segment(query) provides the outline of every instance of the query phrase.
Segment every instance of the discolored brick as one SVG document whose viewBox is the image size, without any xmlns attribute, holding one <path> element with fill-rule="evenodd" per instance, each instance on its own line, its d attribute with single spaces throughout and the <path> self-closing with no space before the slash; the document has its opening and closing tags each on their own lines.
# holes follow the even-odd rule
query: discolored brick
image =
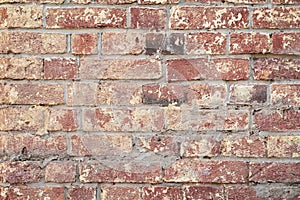
<svg viewBox="0 0 300 200">
<path fill-rule="evenodd" d="M 131 22 L 131 28 L 138 29 L 145 29 L 158 30 L 165 29 L 166 27 L 166 19 L 167 15 L 166 14 L 166 10 L 163 8 L 155 8 L 137 7 L 132 7 L 134 8 L 130 8 Z"/>
<path fill-rule="evenodd" d="M 227 186 L 225 190 L 227 197 L 228 195 L 228 200 L 244 199 L 247 200 L 268 200 L 268 190 L 266 187 L 262 188 L 257 187 L 253 186 Z"/>
<path fill-rule="evenodd" d="M 48 182 L 66 183 L 67 182 L 75 182 L 76 170 L 76 163 L 69 161 L 67 162 L 51 162 L 47 164 L 45 172 L 45 181 Z"/>
<path fill-rule="evenodd" d="M 259 84 L 261 85 L 255 84 L 235 84 L 230 86 L 230 101 L 228 101 L 232 104 L 244 104 L 248 105 L 263 104 L 267 102 L 267 85 L 265 85 Z"/>
<path fill-rule="evenodd" d="M 219 186 L 214 186 L 196 185 L 193 185 L 189 186 L 185 186 L 183 189 L 184 195 L 186 200 L 202 199 L 221 200 L 223 199 L 223 188 Z"/>
<path fill-rule="evenodd" d="M 101 195 L 101 199 L 106 200 L 114 199 L 115 200 L 141 200 L 140 195 L 140 190 L 138 187 L 130 186 L 103 186 L 105 187 L 101 187 L 102 191 Z"/>
<path fill-rule="evenodd" d="M 45 59 L 44 60 L 44 78 L 47 79 L 63 79 L 61 80 L 68 79 L 73 79 L 77 77 L 78 69 L 78 64 L 75 58 L 47 58 Z"/>
<path fill-rule="evenodd" d="M 297 157 L 295 158 L 300 157 L 300 136 L 285 135 L 283 136 L 269 136 L 267 139 L 267 151 L 268 157 L 293 157 L 291 158 Z"/>
<path fill-rule="evenodd" d="M 72 54 L 81 55 L 97 54 L 98 52 L 97 47 L 98 49 L 98 34 L 96 33 L 88 33 L 83 34 L 72 34 L 71 43 L 71 50 Z"/>
<path fill-rule="evenodd" d="M 300 104 L 299 94 L 300 92 L 300 85 L 294 84 L 272 84 L 271 87 L 271 103 L 274 105 L 280 105 L 287 106 L 285 105 L 294 106 L 299 106 Z"/>
<path fill-rule="evenodd" d="M 74 186 L 70 188 L 68 188 L 68 199 L 71 200 L 83 199 L 96 200 L 96 189 L 92 187 L 78 187 Z"/>
<path fill-rule="evenodd" d="M 49 119 L 49 123 L 47 129 L 50 131 L 76 131 L 78 128 L 79 127 L 77 118 L 78 116 L 77 111 L 74 109 L 52 109 L 50 110 Z"/>
<path fill-rule="evenodd" d="M 289 54 L 300 55 L 300 34 L 299 32 L 296 32 L 292 33 L 274 33 L 272 37 L 273 45 L 272 53 L 277 54 Z M 299 9 L 299 13 L 300 15 L 300 11 Z M 299 19 L 299 23 L 300 25 L 300 21 Z"/>
<path fill-rule="evenodd" d="M 143 187 L 142 190 L 142 198 L 145 200 L 166 199 L 183 199 L 184 197 L 182 189 L 179 187 L 173 187 L 155 186 L 150 186 L 148 187 Z"/>
</svg>

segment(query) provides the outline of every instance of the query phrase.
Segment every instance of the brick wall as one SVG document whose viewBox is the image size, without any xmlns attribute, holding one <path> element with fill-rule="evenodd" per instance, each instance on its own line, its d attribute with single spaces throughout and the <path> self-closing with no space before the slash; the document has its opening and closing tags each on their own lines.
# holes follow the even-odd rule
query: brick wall
<svg viewBox="0 0 300 200">
<path fill-rule="evenodd" d="M 0 174 L 0 199 L 107 200 L 189 199 L 246 200 L 300 199 L 300 56 L 300 0 L 64 0 L 0 0 Z"/>
</svg>

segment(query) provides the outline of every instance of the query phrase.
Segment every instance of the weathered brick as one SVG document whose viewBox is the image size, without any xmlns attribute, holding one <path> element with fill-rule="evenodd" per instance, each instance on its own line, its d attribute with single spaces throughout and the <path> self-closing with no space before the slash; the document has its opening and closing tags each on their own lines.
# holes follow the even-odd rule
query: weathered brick
<svg viewBox="0 0 300 200">
<path fill-rule="evenodd" d="M 48 8 L 46 11 L 46 18 L 47 28 L 97 28 L 101 27 L 122 28 L 126 28 L 126 9 L 122 8 Z"/>
<path fill-rule="evenodd" d="M 277 54 L 291 54 L 300 55 L 300 32 L 295 32 L 297 33 L 274 33 L 272 37 L 273 45 L 272 53 Z M 298 23 L 299 25 L 300 23 L 300 19 Z M 299 16 L 300 14 L 300 9 L 299 11 Z"/>
<path fill-rule="evenodd" d="M 290 135 L 292 136 L 269 136 L 267 139 L 267 151 L 268 157 L 300 157 L 300 136 L 294 136 Z"/>
<path fill-rule="evenodd" d="M 73 106 L 80 105 L 95 105 L 99 102 L 97 101 L 98 97 L 98 84 L 96 83 L 88 83 L 74 82 L 70 84 L 69 84 L 67 88 L 67 105 Z"/>
<path fill-rule="evenodd" d="M 272 0 L 272 3 L 275 4 L 300 4 L 300 1 L 298 0 Z"/>
<path fill-rule="evenodd" d="M 47 58 L 45 59 L 44 60 L 44 78 L 47 79 L 74 79 L 77 77 L 78 69 L 78 64 L 75 58 Z"/>
<path fill-rule="evenodd" d="M 45 181 L 48 182 L 66 183 L 67 182 L 75 182 L 76 170 L 76 163 L 70 161 L 64 162 L 66 161 L 63 161 L 59 162 L 51 162 L 47 164 L 45 172 Z"/>
<path fill-rule="evenodd" d="M 227 156 L 246 157 L 261 157 L 265 156 L 265 148 L 264 141 L 262 138 L 255 136 L 229 136 L 222 140 L 222 142 L 221 151 L 223 156 Z"/>
<path fill-rule="evenodd" d="M 164 179 L 167 182 L 189 182 L 195 183 L 199 182 L 206 183 L 242 183 L 246 182 L 248 173 L 247 171 L 247 167 L 245 162 L 237 161 L 205 161 L 197 159 L 182 159 L 184 160 L 179 160 L 172 164 L 172 166 L 166 169 Z"/>
<path fill-rule="evenodd" d="M 71 155 L 78 156 L 117 156 L 123 154 L 127 154 L 131 152 L 132 148 L 133 145 L 131 136 L 121 135 L 96 135 L 90 136 L 88 135 L 78 136 L 75 135 L 71 137 Z"/>
<path fill-rule="evenodd" d="M 86 58 L 81 60 L 80 77 L 84 79 L 159 79 L 162 75 L 161 62 L 153 59 L 94 59 L 90 59 Z"/>
<path fill-rule="evenodd" d="M 125 54 L 131 54 L 135 55 L 140 54 L 142 53 L 145 47 L 145 38 L 144 34 L 140 33 L 130 32 L 118 32 L 120 33 L 112 32 L 104 32 L 102 35 L 102 41 L 101 45 L 102 49 L 102 54 L 109 55 L 113 55 L 120 54 L 124 55 Z"/>
<path fill-rule="evenodd" d="M 48 130 L 51 131 L 74 131 L 78 129 L 77 111 L 74 109 L 51 109 L 50 112 L 49 119 L 49 123 L 47 127 Z"/>
<path fill-rule="evenodd" d="M 300 111 L 294 110 L 287 110 L 283 109 L 285 110 L 264 110 L 257 112 L 255 112 L 254 117 L 254 126 L 257 130 L 268 131 L 285 131 L 300 130 Z"/>
<path fill-rule="evenodd" d="M 300 163 L 288 163 L 272 162 L 256 163 L 250 162 L 249 169 L 249 181 L 253 182 L 264 183 L 276 182 L 289 183 L 295 183 L 299 182 L 300 178 Z"/>
<path fill-rule="evenodd" d="M 70 0 L 70 3 L 79 4 L 89 4 L 93 1 L 91 0 Z M 107 1 L 108 0 L 106 0 L 106 1 Z"/>
<path fill-rule="evenodd" d="M 271 40 L 269 34 L 263 33 L 258 33 L 252 32 L 250 33 L 231 33 L 230 36 L 230 53 L 233 54 L 248 54 L 261 53 L 266 54 L 264 53 L 269 53 L 271 48 Z"/>
<path fill-rule="evenodd" d="M 61 4 L 65 1 L 63 0 L 0 0 L 0 3 L 29 3 L 44 4 Z"/>
<path fill-rule="evenodd" d="M 267 99 L 267 85 L 257 84 L 234 84 L 230 86 L 230 101 L 228 101 L 232 104 L 247 104 L 249 105 L 262 104 L 266 103 Z"/>
<path fill-rule="evenodd" d="M 271 80 L 290 79 L 300 79 L 300 59 L 278 58 L 255 58 L 254 61 L 254 79 L 259 80 Z"/>
<path fill-rule="evenodd" d="M 124 186 L 103 186 L 105 187 L 101 187 L 102 192 L 101 195 L 101 199 L 104 200 L 113 200 L 111 199 L 118 200 L 141 200 L 140 195 L 140 190 L 138 187 Z"/>
<path fill-rule="evenodd" d="M 116 5 L 121 4 L 130 4 L 135 2 L 138 0 L 95 0 L 96 3 L 105 4 L 113 5 L 118 4 Z"/>
<path fill-rule="evenodd" d="M 87 33 L 85 34 L 72 34 L 71 43 L 71 50 L 72 54 L 84 55 L 93 54 L 97 54 L 98 50 L 97 51 L 98 45 L 98 37 L 97 33 Z"/>
<path fill-rule="evenodd" d="M 55 54 L 65 53 L 67 45 L 66 38 L 66 34 L 50 33 L 25 32 L 0 32 L 0 53 L 13 53 L 18 54 L 22 53 L 35 54 L 46 54 L 50 53 Z"/>
<path fill-rule="evenodd" d="M 162 166 L 157 162 L 153 162 L 149 163 L 148 161 L 144 162 L 141 160 L 137 161 L 132 160 L 128 161 L 121 161 L 101 162 L 101 161 L 97 163 L 91 162 L 82 163 L 79 168 L 80 180 L 83 183 L 95 182 L 99 182 L 112 183 L 110 182 L 119 183 L 156 183 L 161 182 L 162 170 Z"/>
<path fill-rule="evenodd" d="M 5 183 L 13 184 L 28 183 L 32 183 L 39 182 L 43 175 L 40 167 L 38 162 L 3 162 L 1 163 L 0 164 L 0 182 Z"/>
<path fill-rule="evenodd" d="M 185 35 L 186 50 L 187 54 L 193 54 L 197 55 L 206 54 L 225 54 L 226 50 L 226 34 L 218 33 L 210 33 L 202 32 L 200 33 L 190 33 Z"/>
<path fill-rule="evenodd" d="M 206 7 L 184 6 L 177 6 L 171 8 L 170 21 L 169 27 L 172 29 L 222 29 L 226 28 L 235 29 L 248 28 L 249 24 L 248 25 L 248 20 L 249 10 L 245 7 Z"/>
<path fill-rule="evenodd" d="M 253 28 L 261 28 L 280 29 L 299 28 L 300 26 L 300 18 L 298 17 L 300 14 L 300 8 L 286 7 L 282 8 L 284 7 L 269 8 L 266 7 L 262 8 L 255 8 L 253 11 L 253 17 L 252 15 L 253 23 Z"/>
<path fill-rule="evenodd" d="M 186 200 L 204 199 L 219 200 L 223 200 L 223 188 L 218 186 L 192 185 L 190 186 L 185 186 L 183 189 L 184 195 Z"/>
<path fill-rule="evenodd" d="M 168 81 L 191 80 L 243 80 L 248 79 L 249 75 L 249 59 L 223 58 L 218 58 L 209 60 L 202 58 L 189 58 L 185 59 L 181 59 L 177 59 L 167 60 L 167 67 L 168 73 L 167 75 Z"/>
<path fill-rule="evenodd" d="M 300 85 L 294 84 L 288 84 L 290 85 L 284 84 L 272 84 L 271 87 L 271 103 L 274 105 L 282 105 L 286 106 L 287 105 L 296 106 L 300 106 L 300 100 L 299 96 L 300 92 Z"/>
<path fill-rule="evenodd" d="M 167 15 L 166 14 L 166 10 L 163 8 L 154 8 L 136 7 L 132 7 L 134 8 L 130 8 L 131 22 L 131 28 L 136 29 L 147 29 L 158 30 L 165 29 L 167 25 L 166 22 Z"/>
<path fill-rule="evenodd" d="M 220 3 L 223 1 L 221 0 L 185 0 L 185 2 L 196 2 L 205 4 L 209 4 Z"/>
<path fill-rule="evenodd" d="M 164 199 L 184 199 L 184 195 L 182 189 L 183 188 L 177 187 L 157 186 L 149 186 L 147 187 L 143 187 L 142 190 L 142 196 L 143 200 L 147 200 Z"/>
<path fill-rule="evenodd" d="M 295 200 L 300 199 L 300 188 L 296 186 L 292 187 L 294 186 L 287 187 L 289 186 L 283 186 L 279 187 L 274 187 L 270 188 L 270 198 L 274 200 L 284 200 L 282 199 L 289 200 Z"/>
<path fill-rule="evenodd" d="M 268 2 L 267 0 L 225 0 L 225 2 L 239 4 L 264 4 Z"/>
<path fill-rule="evenodd" d="M 235 200 L 239 199 L 250 200 L 268 200 L 268 192 L 266 187 L 262 188 L 261 187 L 249 186 L 228 186 L 227 188 L 226 186 L 225 192 L 228 197 L 228 200 Z"/>
<path fill-rule="evenodd" d="M 92 200 L 96 200 L 96 189 L 92 187 L 78 187 L 72 186 L 74 187 L 68 188 L 68 199 L 71 200 L 85 199 Z"/>
<path fill-rule="evenodd" d="M 25 58 L 0 58 L 0 79 L 25 79 L 32 80 L 39 79 L 43 78 L 43 60 L 39 58 L 29 57 Z"/>
<path fill-rule="evenodd" d="M 138 0 L 138 4 L 146 5 L 157 4 L 178 4 L 179 2 L 179 0 Z"/>
</svg>

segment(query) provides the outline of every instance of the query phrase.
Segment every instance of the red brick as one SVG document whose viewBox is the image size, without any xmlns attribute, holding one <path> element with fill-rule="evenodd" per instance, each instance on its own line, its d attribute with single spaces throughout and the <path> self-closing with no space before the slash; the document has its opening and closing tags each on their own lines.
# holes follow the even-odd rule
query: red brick
<svg viewBox="0 0 300 200">
<path fill-rule="evenodd" d="M 83 130 L 88 131 L 112 131 L 129 132 L 127 131 L 134 132 L 140 132 L 159 131 L 163 129 L 163 124 L 160 123 L 163 122 L 163 110 L 158 108 L 134 108 L 130 109 L 122 108 L 115 109 L 111 108 L 95 108 L 90 109 L 83 109 Z"/>
<path fill-rule="evenodd" d="M 138 0 L 93 0 L 97 3 L 104 4 L 114 5 L 117 4 L 117 5 L 122 4 L 130 4 L 135 2 Z"/>
<path fill-rule="evenodd" d="M 68 188 L 68 199 L 71 200 L 76 200 L 85 199 L 92 200 L 96 200 L 96 189 L 92 187 L 78 187 L 74 186 L 70 188 Z"/>
<path fill-rule="evenodd" d="M 130 160 L 128 161 L 113 161 L 105 163 L 101 161 L 97 163 L 91 162 L 81 164 L 79 169 L 80 177 L 80 181 L 83 183 L 95 182 L 99 182 L 112 183 L 110 182 L 119 183 L 156 183 L 161 182 L 162 170 L 162 166 L 157 162 L 153 162 L 149 163 L 148 161 L 143 162 L 142 160 L 136 161 Z"/>
<path fill-rule="evenodd" d="M 131 28 L 136 29 L 149 29 L 156 30 L 165 29 L 167 25 L 166 22 L 167 15 L 166 14 L 166 10 L 163 8 L 154 8 L 136 7 L 132 7 L 134 8 L 130 8 L 131 22 Z"/>
<path fill-rule="evenodd" d="M 220 3 L 223 1 L 221 0 L 185 0 L 185 2 L 197 2 L 205 4 L 209 4 Z"/>
<path fill-rule="evenodd" d="M 167 128 L 171 130 L 190 130 L 194 131 L 225 130 L 237 131 L 240 130 L 248 130 L 248 124 L 249 116 L 248 111 L 242 110 L 198 110 L 191 107 L 184 108 L 176 107 L 169 107 L 167 111 Z"/>
<path fill-rule="evenodd" d="M 77 77 L 78 69 L 78 65 L 76 59 L 70 58 L 48 58 L 44 59 L 44 78 L 47 79 L 73 79 Z"/>
<path fill-rule="evenodd" d="M 90 4 L 92 2 L 92 0 L 70 0 L 70 2 L 75 4 Z M 104 0 L 105 1 L 105 0 Z M 107 1 L 107 0 L 106 0 Z"/>
<path fill-rule="evenodd" d="M 292 84 L 286 85 L 288 84 L 272 84 L 271 87 L 271 103 L 274 105 L 284 105 L 299 106 L 300 104 L 300 100 L 299 96 L 300 92 L 300 85 Z"/>
<path fill-rule="evenodd" d="M 143 200 L 149 200 L 166 199 L 184 199 L 184 197 L 182 189 L 178 187 L 174 187 L 158 186 L 149 186 L 147 187 L 143 187 L 142 190 L 142 196 Z"/>
<path fill-rule="evenodd" d="M 286 187 L 288 186 L 281 186 L 279 187 L 274 187 L 270 188 L 270 198 L 273 200 L 296 200 L 300 199 L 300 188 L 296 186 L 292 187 L 294 186 Z"/>
<path fill-rule="evenodd" d="M 249 181 L 253 182 L 264 183 L 276 182 L 289 183 L 296 183 L 300 181 L 300 163 L 283 163 L 277 162 L 257 163 L 253 163 L 251 162 L 249 166 Z"/>
<path fill-rule="evenodd" d="M 97 54 L 98 50 L 97 51 L 98 45 L 98 37 L 97 33 L 89 33 L 84 34 L 72 34 L 71 45 L 71 50 L 72 54 L 80 54 L 78 55 L 85 54 L 83 55 L 92 54 Z"/>
<path fill-rule="evenodd" d="M 172 29 L 222 29 L 226 28 L 235 29 L 248 28 L 249 24 L 248 25 L 248 20 L 249 10 L 245 7 L 206 7 L 184 6 L 177 6 L 171 8 L 170 21 L 169 27 Z"/>
<path fill-rule="evenodd" d="M 101 46 L 102 50 L 102 54 L 107 55 L 111 55 L 122 54 L 120 55 L 130 54 L 137 55 L 142 53 L 145 47 L 145 38 L 144 34 L 140 33 L 132 32 L 118 32 L 120 33 L 112 32 L 104 32 L 102 35 L 102 41 Z"/>
<path fill-rule="evenodd" d="M 263 111 L 255 112 L 254 117 L 254 126 L 257 130 L 266 131 L 285 131 L 300 130 L 300 111 L 294 110 L 261 110 Z"/>
<path fill-rule="evenodd" d="M 207 186 L 197 185 L 194 185 L 190 186 L 185 186 L 183 189 L 184 195 L 186 200 L 204 199 L 217 200 L 223 200 L 223 188 L 218 186 Z"/>
<path fill-rule="evenodd" d="M 243 104 L 252 105 L 259 104 L 263 104 L 267 102 L 267 85 L 265 85 L 259 84 L 261 85 L 255 84 L 235 84 L 230 86 L 230 101 L 228 101 L 232 104 Z"/>
<path fill-rule="evenodd" d="M 233 54 L 252 54 L 261 53 L 266 54 L 264 53 L 269 53 L 271 48 L 271 42 L 269 34 L 252 32 L 250 33 L 234 33 L 230 34 L 230 53 Z"/>
<path fill-rule="evenodd" d="M 87 136 L 89 135 L 77 136 L 75 135 L 71 137 L 71 153 L 69 154 L 76 156 L 102 156 L 100 155 L 107 156 L 117 156 L 123 154 L 127 154 L 131 152 L 132 148 L 133 145 L 131 136 L 121 135 L 99 135 Z"/>
<path fill-rule="evenodd" d="M 14 187 L 0 188 L 0 191 L 2 199 L 6 200 L 7 199 L 21 200 L 28 199 L 47 199 L 64 200 L 64 187 L 38 187 L 20 186 L 16 186 Z"/>
<path fill-rule="evenodd" d="M 12 184 L 33 183 L 39 182 L 41 180 L 42 176 L 43 175 L 40 167 L 38 162 L 3 162 L 1 163 L 0 164 L 0 182 Z"/>
<path fill-rule="evenodd" d="M 65 1 L 61 0 L 0 0 L 0 3 L 29 3 L 44 4 L 46 3 L 51 4 L 61 4 Z"/>
<path fill-rule="evenodd" d="M 43 78 L 43 60 L 39 58 L 29 57 L 25 58 L 0 58 L 0 79 L 21 79 L 34 80 Z"/>
<path fill-rule="evenodd" d="M 225 0 L 225 2 L 237 4 L 264 4 L 268 2 L 267 0 Z"/>
<path fill-rule="evenodd" d="M 167 182 L 177 182 L 181 183 L 182 182 L 195 183 L 199 182 L 204 183 L 242 183 L 246 182 L 248 174 L 247 167 L 245 162 L 237 161 L 206 161 L 195 159 L 182 159 L 184 160 L 179 160 L 172 164 L 172 166 L 166 169 L 164 179 Z"/>
<path fill-rule="evenodd" d="M 138 187 L 122 186 L 103 186 L 105 187 L 101 187 L 102 192 L 101 195 L 101 199 L 104 200 L 141 200 L 140 195 L 140 190 Z"/>
<path fill-rule="evenodd" d="M 209 60 L 202 58 L 188 58 L 186 59 L 177 59 L 167 60 L 167 67 L 168 73 L 167 75 L 168 81 L 191 80 L 244 80 L 248 79 L 249 75 L 249 59 L 223 58 L 218 58 Z"/>
<path fill-rule="evenodd" d="M 47 129 L 50 131 L 74 131 L 78 129 L 77 111 L 73 109 L 52 109 L 50 110 L 49 123 Z"/>
<path fill-rule="evenodd" d="M 259 80 L 266 80 L 295 79 L 300 79 L 300 72 L 299 68 L 300 64 L 300 59 L 279 58 L 255 58 L 254 61 L 254 79 Z"/>
<path fill-rule="evenodd" d="M 22 53 L 33 54 L 56 54 L 65 53 L 67 45 L 66 38 L 66 34 L 50 33 L 25 32 L 0 32 L 0 53 L 13 53 L 18 54 Z"/>
<path fill-rule="evenodd" d="M 126 9 L 122 8 L 48 8 L 46 11 L 46 18 L 47 28 L 97 28 L 101 27 L 122 28 L 126 28 Z"/>
<path fill-rule="evenodd" d="M 62 85 L 46 84 L 9 84 L 3 83 L 5 84 L 0 84 L 0 90 L 3 95 L 0 100 L 1 103 L 6 104 L 25 104 L 34 105 L 38 104 L 53 105 L 63 104 L 64 102 L 64 91 Z"/>
<path fill-rule="evenodd" d="M 300 136 L 295 136 L 289 135 L 291 136 L 269 136 L 267 139 L 267 151 L 268 157 L 289 157 L 287 158 L 296 157 L 300 157 Z"/>
<path fill-rule="evenodd" d="M 76 163 L 69 161 L 65 162 L 64 161 L 60 162 L 51 162 L 48 164 L 47 164 L 45 172 L 45 181 L 48 182 L 66 183 L 67 182 L 75 182 L 76 170 Z"/>
<path fill-rule="evenodd" d="M 193 54 L 197 55 L 206 54 L 225 54 L 226 50 L 226 34 L 218 33 L 206 33 L 200 32 L 202 33 L 192 33 L 186 34 L 185 40 L 186 44 L 186 50 L 187 54 Z"/>
<path fill-rule="evenodd" d="M 74 82 L 70 84 L 69 84 L 67 88 L 67 105 L 73 106 L 82 105 L 96 105 L 98 102 L 98 84 L 96 83 L 88 83 Z"/>
<path fill-rule="evenodd" d="M 300 26 L 300 18 L 298 17 L 300 14 L 300 8 L 287 7 L 281 8 L 283 7 L 270 8 L 264 7 L 266 8 L 255 8 L 253 11 L 253 17 L 252 15 L 253 23 L 253 28 L 261 28 L 280 29 L 299 28 Z"/>
<path fill-rule="evenodd" d="M 235 200 L 239 199 L 248 200 L 268 200 L 268 193 L 267 188 L 263 188 L 251 186 L 227 186 L 225 190 L 228 197 L 228 200 Z"/>
<path fill-rule="evenodd" d="M 275 4 L 300 4 L 300 1 L 298 0 L 272 0 L 272 3 Z"/>
<path fill-rule="evenodd" d="M 300 32 L 296 32 L 298 33 L 274 33 L 272 37 L 273 41 L 273 48 L 272 53 L 277 54 L 291 54 L 300 55 Z M 298 23 L 299 25 L 300 23 L 300 19 Z M 300 14 L 300 9 L 298 13 Z"/>
<path fill-rule="evenodd" d="M 227 156 L 246 157 L 264 157 L 266 149 L 265 148 L 264 141 L 262 138 L 255 136 L 229 136 L 222 140 L 222 148 L 221 146 L 223 156 Z"/>
<path fill-rule="evenodd" d="M 153 59 L 90 59 L 86 58 L 81 60 L 80 75 L 82 79 L 159 79 L 162 75 L 161 62 Z"/>
<path fill-rule="evenodd" d="M 178 4 L 179 2 L 179 0 L 138 0 L 138 4 L 146 5 L 157 4 Z"/>
</svg>

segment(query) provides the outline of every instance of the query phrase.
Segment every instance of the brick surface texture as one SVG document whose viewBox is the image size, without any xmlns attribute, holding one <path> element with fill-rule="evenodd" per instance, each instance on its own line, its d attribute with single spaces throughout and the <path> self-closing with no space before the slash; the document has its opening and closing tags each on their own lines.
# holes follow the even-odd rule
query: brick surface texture
<svg viewBox="0 0 300 200">
<path fill-rule="evenodd" d="M 300 0 L 0 0 L 0 200 L 300 200 Z"/>
</svg>

